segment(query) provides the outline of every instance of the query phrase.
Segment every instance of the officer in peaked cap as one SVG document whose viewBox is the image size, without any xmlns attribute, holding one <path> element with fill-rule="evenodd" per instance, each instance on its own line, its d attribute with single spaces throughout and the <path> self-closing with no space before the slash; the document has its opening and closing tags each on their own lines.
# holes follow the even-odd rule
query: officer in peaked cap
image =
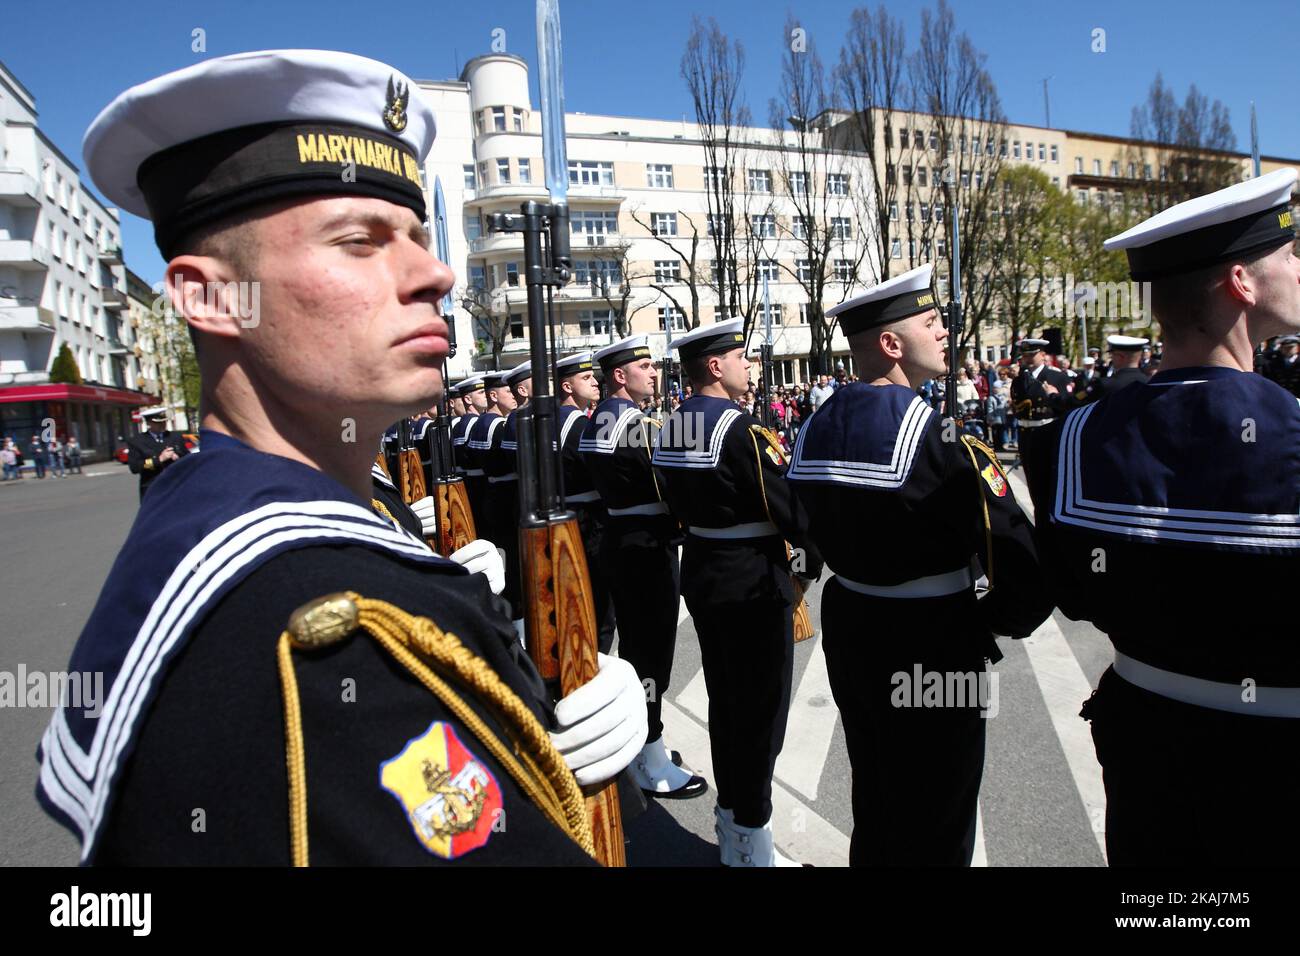
<svg viewBox="0 0 1300 956">
<path fill-rule="evenodd" d="M 1267 337 L 1300 331 L 1300 262 L 1294 254 L 1293 196 L 1297 171 L 1287 168 L 1181 203 L 1106 241 L 1105 248 L 1125 250 L 1133 279 L 1151 283 L 1151 309 L 1161 328 L 1162 366 L 1148 381 L 1107 394 L 1044 431 L 1029 474 L 1041 553 L 1058 606 L 1068 617 L 1092 621 L 1113 643 L 1116 657 L 1085 706 L 1107 791 L 1106 847 L 1111 865 L 1291 865 L 1300 853 L 1300 774 L 1292 755 L 1300 751 L 1300 656 L 1296 652 L 1293 617 L 1277 604 L 1254 597 L 1294 589 L 1300 554 L 1300 402 L 1253 370 L 1253 351 Z M 1141 580 L 1146 598 L 1133 601 L 1133 582 Z"/>
<path fill-rule="evenodd" d="M 1019 344 L 1021 371 L 1011 385 L 1011 403 L 1017 417 L 1022 463 L 1025 458 L 1024 449 L 1032 443 L 1037 430 L 1049 424 L 1063 411 L 1072 407 L 1069 375 L 1049 364 L 1047 354 L 1048 340 L 1039 338 L 1024 338 Z"/>
<path fill-rule="evenodd" d="M 656 393 L 656 374 L 646 335 L 633 335 L 596 352 L 593 358 L 602 370 L 608 396 L 597 405 L 580 440 L 579 449 L 609 517 L 598 558 L 606 571 L 616 616 L 620 656 L 632 663 L 647 685 L 648 731 L 640 753 L 628 771 L 644 791 L 661 798 L 699 797 L 708 789 L 704 779 L 678 766 L 663 737 L 662 703 L 668 691 L 676 640 L 679 597 L 678 527 L 666 504 L 650 459 L 660 425 L 640 411 L 640 403 Z"/>
<path fill-rule="evenodd" d="M 695 391 L 666 420 L 653 459 L 672 512 L 688 529 L 683 551 L 682 591 L 698 635 L 709 702 L 709 733 L 717 795 L 715 827 L 724 866 L 798 866 L 775 848 L 772 826 L 771 778 L 784 742 L 791 689 L 795 608 L 802 599 L 792 580 L 786 541 L 798 548 L 797 573 L 811 583 L 820 575 L 821 558 L 807 536 L 806 515 L 784 480 L 785 460 L 778 438 L 736 405 L 751 384 L 741 319 L 701 326 L 672 341 Z"/>
<path fill-rule="evenodd" d="M 146 491 L 165 469 L 189 454 L 188 449 L 179 433 L 169 432 L 166 427 L 166 410 L 160 408 L 144 413 L 142 417 L 147 425 L 147 430 L 133 436 L 127 442 L 129 471 L 140 475 L 139 494 L 142 501 Z"/>
<path fill-rule="evenodd" d="M 562 459 L 565 502 L 577 513 L 593 590 L 593 601 L 598 630 L 598 644 L 602 652 L 608 653 L 613 646 L 616 619 L 606 571 L 599 557 L 608 517 L 579 447 L 588 423 L 588 413 L 600 400 L 600 389 L 592 353 L 585 351 L 556 360 L 557 393 L 561 401 L 557 411 L 558 445 Z"/>
<path fill-rule="evenodd" d="M 843 723 L 853 774 L 852 865 L 968 865 L 972 857 L 986 726 L 980 711 L 997 704 L 988 691 L 985 662 L 1001 658 L 993 636 L 1027 637 L 1052 610 L 1037 564 L 1031 529 L 992 450 L 971 436 L 955 436 L 914 388 L 944 370 L 947 338 L 931 287 L 932 267 L 926 264 L 827 311 L 838 316 L 862 380 L 842 387 L 800 430 L 787 477 L 810 514 L 811 535 L 834 574 L 822 591 L 821 618 L 828 674 Z M 990 590 L 977 601 L 976 567 L 989 579 Z"/>
<path fill-rule="evenodd" d="M 604 658 L 596 678 L 552 709 L 505 616 L 495 612 L 487 579 L 472 566 L 440 557 L 373 503 L 371 468 L 385 426 L 433 403 L 441 391 L 448 329 L 437 305 L 453 284 L 452 271 L 430 253 L 420 172 L 434 138 L 434 116 L 409 78 L 374 59 L 326 51 L 279 50 L 214 58 L 129 89 L 99 114 L 85 137 L 85 166 L 110 203 L 152 220 L 173 304 L 195 337 L 202 388 L 202 453 L 175 462 L 152 486 L 72 655 L 71 669 L 103 673 L 110 688 L 102 712 L 60 705 L 41 743 L 38 795 L 45 809 L 81 837 L 83 862 L 110 864 L 555 864 L 591 862 L 592 841 L 578 785 L 612 777 L 641 749 L 646 709 L 640 680 L 627 663 Z M 226 297 L 199 293 L 216 285 L 255 280 L 261 284 L 259 321 L 251 323 Z M 207 808 L 206 830 L 193 833 L 195 807 Z"/>
<path fill-rule="evenodd" d="M 1116 334 L 1107 337 L 1108 350 L 1110 357 L 1110 368 L 1106 375 L 1098 377 L 1083 387 L 1077 388 L 1072 396 L 1075 405 L 1095 401 L 1130 385 L 1147 383 L 1148 375 L 1139 367 L 1144 349 L 1149 346 L 1149 339 Z"/>
</svg>

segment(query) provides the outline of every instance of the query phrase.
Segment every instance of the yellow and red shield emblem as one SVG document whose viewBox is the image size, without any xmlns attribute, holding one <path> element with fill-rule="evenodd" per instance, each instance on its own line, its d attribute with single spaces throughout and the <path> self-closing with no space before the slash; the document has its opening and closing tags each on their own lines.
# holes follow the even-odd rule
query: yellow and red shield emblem
<svg viewBox="0 0 1300 956">
<path fill-rule="evenodd" d="M 502 798 L 499 784 L 486 765 L 463 744 L 452 727 L 436 720 L 423 734 L 410 740 L 399 754 L 382 763 L 380 769 L 380 785 L 395 797 L 401 805 L 416 836 L 428 851 L 446 859 L 453 859 L 485 845 L 502 810 Z"/>
<path fill-rule="evenodd" d="M 997 465 L 991 462 L 981 471 L 981 477 L 997 497 L 1004 497 L 1007 493 L 1007 480 Z"/>
</svg>

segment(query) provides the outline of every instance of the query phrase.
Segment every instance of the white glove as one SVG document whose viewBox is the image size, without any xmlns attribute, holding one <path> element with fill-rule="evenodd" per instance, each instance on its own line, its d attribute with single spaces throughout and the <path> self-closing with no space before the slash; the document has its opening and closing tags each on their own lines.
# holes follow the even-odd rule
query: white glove
<svg viewBox="0 0 1300 956">
<path fill-rule="evenodd" d="M 634 667 L 624 660 L 600 654 L 598 675 L 558 702 L 554 712 L 561 729 L 550 736 L 581 786 L 602 782 L 613 777 L 631 763 L 644 746 L 648 729 L 648 720 L 644 689 Z"/>
<path fill-rule="evenodd" d="M 427 496 L 409 505 L 410 509 L 420 520 L 424 537 L 431 538 L 437 536 L 436 503 L 433 497 Z"/>
<path fill-rule="evenodd" d="M 503 592 L 505 580 L 505 569 L 501 554 L 493 544 L 485 539 L 476 539 L 451 554 L 450 560 L 460 563 L 472 573 L 481 573 L 486 576 L 492 593 L 498 595 Z"/>
</svg>

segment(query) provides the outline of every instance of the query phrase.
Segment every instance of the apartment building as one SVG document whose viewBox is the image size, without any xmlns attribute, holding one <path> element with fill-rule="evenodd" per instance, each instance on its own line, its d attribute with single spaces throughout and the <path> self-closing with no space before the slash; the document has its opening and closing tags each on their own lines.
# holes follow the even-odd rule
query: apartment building
<svg viewBox="0 0 1300 956">
<path fill-rule="evenodd" d="M 131 372 L 125 314 L 127 305 L 118 213 L 107 207 L 82 184 L 78 169 L 38 128 L 35 96 L 0 62 L 0 421 L 4 434 L 27 437 L 52 419 L 59 434 L 76 433 L 86 449 L 104 454 L 125 429 L 132 408 L 149 403 Z M 63 344 L 69 347 L 83 379 L 83 385 L 50 384 L 48 371 Z"/>
</svg>

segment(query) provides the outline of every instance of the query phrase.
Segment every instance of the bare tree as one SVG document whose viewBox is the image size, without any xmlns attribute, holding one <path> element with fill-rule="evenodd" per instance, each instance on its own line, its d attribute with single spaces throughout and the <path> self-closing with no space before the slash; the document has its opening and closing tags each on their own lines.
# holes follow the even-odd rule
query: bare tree
<svg viewBox="0 0 1300 956">
<path fill-rule="evenodd" d="M 508 309 L 500 310 L 497 305 L 498 301 L 490 291 L 477 286 L 467 286 L 459 290 L 458 301 L 469 314 L 477 351 L 481 353 L 491 353 L 493 369 L 499 368 L 501 355 L 510 332 L 510 317 Z"/>
<path fill-rule="evenodd" d="M 838 149 L 863 152 L 868 162 L 863 164 L 861 185 L 852 191 L 858 205 L 857 217 L 864 240 L 872 246 L 876 255 L 869 257 L 879 276 L 866 277 L 872 281 L 888 279 L 891 271 L 890 211 L 898 202 L 898 152 L 911 149 L 912 136 L 904 136 L 906 146 L 899 147 L 894 126 L 914 104 L 905 51 L 903 26 L 882 4 L 873 12 L 864 7 L 853 11 L 834 81 L 851 118 L 837 130 L 832 144 Z"/>
<path fill-rule="evenodd" d="M 910 61 L 912 83 L 919 107 L 929 115 L 938 162 L 939 182 L 928 176 L 929 185 L 923 188 L 912 175 L 913 189 L 933 198 L 930 217 L 934 218 L 933 202 L 942 200 L 939 222 L 931 222 L 933 234 L 944 237 L 946 255 L 935 250 L 939 259 L 948 258 L 946 271 L 951 282 L 952 241 L 950 210 L 960 202 L 961 231 L 959 248 L 963 272 L 963 310 L 967 325 L 958 346 L 965 348 L 994 310 L 993 285 L 989 278 L 991 209 L 1000 208 L 1000 191 L 996 184 L 1006 149 L 1006 122 L 994 82 L 985 67 L 986 58 L 964 32 L 959 33 L 950 6 L 940 0 L 937 15 L 924 9 L 918 49 Z M 909 262 L 915 265 L 915 250 L 909 250 Z"/>
<path fill-rule="evenodd" d="M 773 131 L 773 162 L 794 213 L 789 220 L 778 219 L 782 237 L 791 241 L 797 250 L 794 265 L 780 260 L 780 268 L 798 284 L 807 298 L 806 313 L 810 336 L 809 366 L 818 374 L 829 372 L 835 321 L 826 319 L 823 304 L 828 293 L 838 291 L 838 300 L 842 302 L 855 281 L 866 244 L 857 242 L 859 232 L 854 229 L 847 168 L 843 153 L 831 150 L 828 132 L 834 123 L 831 85 L 811 39 L 797 48 L 787 42 L 782 61 L 777 97 L 770 101 L 770 125 Z M 799 24 L 791 16 L 785 23 L 783 37 L 790 38 Z"/>
<path fill-rule="evenodd" d="M 648 285 L 667 297 L 684 317 L 688 329 L 697 328 L 700 322 L 701 290 L 709 286 L 709 277 L 700 256 L 702 238 L 697 221 L 684 210 L 677 211 L 679 235 L 660 235 L 650 222 L 641 217 L 638 209 L 631 209 L 629 213 L 634 222 L 646 230 L 649 236 L 665 248 L 672 257 L 669 261 L 678 261 L 680 278 L 665 282 L 656 272 L 634 278 L 649 278 Z M 690 228 L 690 236 L 680 234 L 683 221 Z"/>
<path fill-rule="evenodd" d="M 1223 188 L 1239 179 L 1239 164 L 1229 153 L 1237 148 L 1236 136 L 1232 129 L 1228 108 L 1216 98 L 1212 103 L 1192 84 L 1181 107 L 1177 103 L 1172 90 L 1157 72 L 1144 103 L 1132 109 L 1131 134 L 1139 142 L 1125 146 L 1122 160 L 1131 170 L 1135 196 L 1142 212 L 1149 215 L 1180 202 Z"/>
</svg>

